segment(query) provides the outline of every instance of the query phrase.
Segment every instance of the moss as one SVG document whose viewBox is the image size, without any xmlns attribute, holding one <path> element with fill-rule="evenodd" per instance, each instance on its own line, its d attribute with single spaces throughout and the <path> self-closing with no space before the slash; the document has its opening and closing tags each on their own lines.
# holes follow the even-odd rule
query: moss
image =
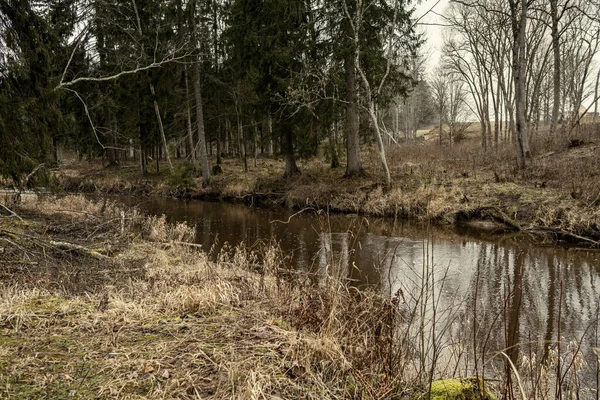
<svg viewBox="0 0 600 400">
<path fill-rule="evenodd" d="M 482 399 L 480 392 L 480 386 L 483 382 L 481 378 L 471 377 L 465 378 L 456 378 L 434 381 L 431 386 L 430 397 L 428 391 L 418 396 L 417 399 L 428 400 L 496 400 L 495 396 L 486 390 Z"/>
<path fill-rule="evenodd" d="M 269 321 L 269 322 L 283 329 L 292 331 L 294 329 L 289 323 L 285 321 L 280 318 L 275 318 Z"/>
<path fill-rule="evenodd" d="M 60 312 L 68 314 L 79 314 L 88 312 L 92 307 L 91 305 L 85 302 L 75 299 L 70 300 L 63 297 L 55 296 L 37 296 L 29 299 L 17 308 L 21 311 L 34 313 L 35 314 L 45 315 L 52 314 L 56 312 Z"/>
</svg>

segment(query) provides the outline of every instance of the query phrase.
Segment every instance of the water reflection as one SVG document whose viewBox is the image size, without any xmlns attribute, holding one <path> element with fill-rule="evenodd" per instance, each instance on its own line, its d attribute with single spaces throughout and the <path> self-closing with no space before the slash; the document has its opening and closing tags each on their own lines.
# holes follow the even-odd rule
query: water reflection
<svg viewBox="0 0 600 400">
<path fill-rule="evenodd" d="M 185 220 L 197 227 L 197 241 L 206 249 L 217 250 L 226 242 L 234 246 L 242 242 L 249 246 L 274 239 L 291 258 L 293 267 L 323 273 L 335 273 L 348 279 L 353 286 L 376 285 L 389 294 L 401 294 L 407 302 L 420 301 L 427 330 L 435 323 L 439 340 L 437 344 L 422 344 L 427 352 L 444 347 L 451 350 L 445 361 L 449 368 L 469 368 L 462 373 L 480 372 L 484 369 L 504 368 L 503 356 L 497 356 L 501 350 L 517 366 L 551 360 L 557 353 L 569 351 L 568 343 L 574 340 L 582 343 L 581 350 L 585 362 L 579 371 L 584 381 L 596 382 L 596 358 L 592 349 L 596 342 L 599 289 L 600 252 L 535 245 L 524 236 L 512 235 L 481 237 L 387 220 L 301 214 L 287 221 L 294 212 L 289 210 L 251 210 L 241 205 L 158 199 L 128 199 L 129 204 L 139 204 L 141 208 L 151 213 L 164 214 L 171 220 Z"/>
</svg>

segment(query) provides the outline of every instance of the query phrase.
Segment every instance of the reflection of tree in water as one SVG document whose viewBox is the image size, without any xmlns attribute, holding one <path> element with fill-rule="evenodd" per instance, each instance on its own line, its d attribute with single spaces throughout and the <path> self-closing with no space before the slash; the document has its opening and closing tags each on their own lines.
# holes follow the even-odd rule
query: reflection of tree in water
<svg viewBox="0 0 600 400">
<path fill-rule="evenodd" d="M 346 232 L 340 233 L 328 233 L 322 232 L 319 236 L 320 249 L 315 253 L 318 258 L 318 266 L 317 270 L 320 275 L 328 274 L 337 278 L 342 279 L 351 278 L 350 246 L 349 248 L 350 233 Z"/>
<path fill-rule="evenodd" d="M 475 320 L 476 342 L 470 350 L 477 354 L 478 365 L 497 356 L 498 352 L 503 351 L 516 367 L 520 367 L 522 376 L 539 374 L 542 366 L 554 368 L 559 348 L 562 356 L 561 376 L 565 375 L 566 370 L 578 364 L 571 362 L 573 356 L 582 357 L 587 361 L 578 372 L 580 379 L 585 382 L 595 382 L 596 359 L 591 347 L 593 342 L 591 324 L 595 324 L 598 301 L 597 285 L 598 277 L 592 264 L 581 256 L 569 257 L 568 251 L 561 251 L 517 245 L 505 246 L 501 252 L 496 244 L 481 246 L 476 265 L 480 272 L 482 279 L 471 281 L 472 291 L 477 293 L 476 303 L 472 296 L 466 307 L 471 310 L 477 309 L 477 315 L 471 315 L 471 319 Z M 567 354 L 580 349 L 568 345 L 573 341 L 581 342 L 580 354 Z M 509 364 L 505 363 L 505 374 L 510 379 Z M 492 363 L 487 366 L 499 368 L 499 362 Z M 463 315 L 469 320 L 469 311 Z M 485 248 L 491 248 L 491 256 Z"/>
<path fill-rule="evenodd" d="M 586 330 L 590 324 L 595 322 L 598 303 L 598 275 L 590 254 L 551 248 L 530 247 L 525 244 L 507 244 L 472 242 L 466 241 L 462 246 L 442 241 L 434 246 L 432 267 L 439 278 L 448 270 L 438 306 L 438 332 L 444 332 L 446 336 L 440 339 L 447 354 L 439 359 L 447 371 L 451 362 L 461 363 L 457 370 L 467 374 L 475 372 L 497 375 L 507 374 L 505 356 L 498 356 L 502 350 L 523 375 L 537 373 L 543 361 L 548 361 L 550 350 L 556 353 L 558 337 L 559 288 L 562 280 L 563 295 L 560 319 L 562 351 L 567 362 L 562 365 L 563 372 L 570 364 L 571 356 L 564 354 L 570 341 L 583 339 L 581 350 L 587 362 L 579 372 L 581 379 L 588 380 L 594 376 L 595 360 L 592 348 L 592 330 Z M 377 257 L 363 252 L 357 260 L 363 262 L 367 261 L 385 267 L 391 265 L 391 270 L 381 270 L 381 287 L 387 293 L 395 293 L 399 288 L 405 293 L 416 293 L 419 289 L 421 265 L 425 262 L 423 255 L 424 242 L 401 238 L 378 238 L 370 237 L 362 242 L 372 252 L 378 252 Z M 454 317 L 453 321 L 441 318 L 439 309 Z M 424 319 L 431 320 L 431 308 Z M 451 307 L 461 307 L 452 314 Z"/>
</svg>

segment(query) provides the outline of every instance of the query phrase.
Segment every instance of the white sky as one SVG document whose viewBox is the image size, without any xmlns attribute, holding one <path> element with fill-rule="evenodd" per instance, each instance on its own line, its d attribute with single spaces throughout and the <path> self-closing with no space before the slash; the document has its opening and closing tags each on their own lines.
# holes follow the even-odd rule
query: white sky
<svg viewBox="0 0 600 400">
<path fill-rule="evenodd" d="M 443 39 L 442 35 L 443 27 L 434 24 L 443 24 L 443 20 L 436 14 L 443 14 L 450 0 L 423 0 L 416 4 L 414 16 L 416 19 L 420 19 L 417 28 L 418 32 L 424 32 L 427 40 L 423 48 L 424 52 L 430 60 L 427 64 L 427 72 L 432 73 L 439 61 Z"/>
<path fill-rule="evenodd" d="M 443 19 L 438 14 L 444 14 L 450 0 L 414 0 L 415 9 L 414 18 L 420 19 L 417 28 L 418 32 L 424 32 L 427 40 L 423 47 L 424 53 L 428 58 L 426 65 L 426 72 L 431 76 L 438 64 L 441 53 L 443 42 L 443 27 L 434 25 L 444 23 Z M 597 72 L 600 67 L 600 52 L 595 56 L 595 63 L 590 74 L 588 85 L 594 83 Z M 589 97 L 583 101 L 586 106 L 590 106 L 591 99 Z"/>
</svg>

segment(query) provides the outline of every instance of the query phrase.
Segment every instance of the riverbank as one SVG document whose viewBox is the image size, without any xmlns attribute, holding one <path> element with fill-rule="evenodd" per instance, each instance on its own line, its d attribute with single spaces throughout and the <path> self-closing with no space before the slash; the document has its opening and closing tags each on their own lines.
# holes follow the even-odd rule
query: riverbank
<svg viewBox="0 0 600 400">
<path fill-rule="evenodd" d="M 165 164 L 160 164 L 160 173 L 151 170 L 147 177 L 141 177 L 134 162 L 106 169 L 99 163 L 66 162 L 57 174 L 62 187 L 71 192 L 94 192 L 116 194 L 156 195 L 209 200 L 243 202 L 250 205 L 280 205 L 300 209 L 308 207 L 336 212 L 427 220 L 442 224 L 489 223 L 508 229 L 528 231 L 551 238 L 598 246 L 600 241 L 600 147 L 592 140 L 581 141 L 539 149 L 525 173 L 515 173 L 511 151 L 482 152 L 476 144 L 468 141 L 450 148 L 442 148 L 434 143 L 407 144 L 387 150 L 394 187 L 385 190 L 380 177 L 376 154 L 372 151 L 367 152 L 364 162 L 368 174 L 345 180 L 342 168 L 332 169 L 322 158 L 300 163 L 301 174 L 289 179 L 282 179 L 284 165 L 282 161 L 262 158 L 248 160 L 249 172 L 245 172 L 239 159 L 224 159 L 222 174 L 216 175 L 208 188 L 202 189 L 200 179 L 191 176 L 181 162 L 171 177 Z"/>
<path fill-rule="evenodd" d="M 24 198 L 22 204 L 0 212 L 0 377 L 0 393 L 3 398 L 219 398 L 223 399 L 296 398 L 318 399 L 355 398 L 368 399 L 421 398 L 429 383 L 428 373 L 441 373 L 434 368 L 421 372 L 408 338 L 414 311 L 405 304 L 374 291 L 361 291 L 350 288 L 332 272 L 326 276 L 290 271 L 283 264 L 284 257 L 272 245 L 253 251 L 240 247 L 221 251 L 215 261 L 192 241 L 195 231 L 185 224 L 169 225 L 164 218 L 148 217 L 108 200 L 90 201 L 79 195 L 44 199 Z M 470 378 L 463 381 L 444 381 L 432 384 L 432 396 L 450 388 L 459 398 L 469 398 L 482 383 Z M 397 340 L 395 327 L 403 319 L 404 340 Z"/>
</svg>

